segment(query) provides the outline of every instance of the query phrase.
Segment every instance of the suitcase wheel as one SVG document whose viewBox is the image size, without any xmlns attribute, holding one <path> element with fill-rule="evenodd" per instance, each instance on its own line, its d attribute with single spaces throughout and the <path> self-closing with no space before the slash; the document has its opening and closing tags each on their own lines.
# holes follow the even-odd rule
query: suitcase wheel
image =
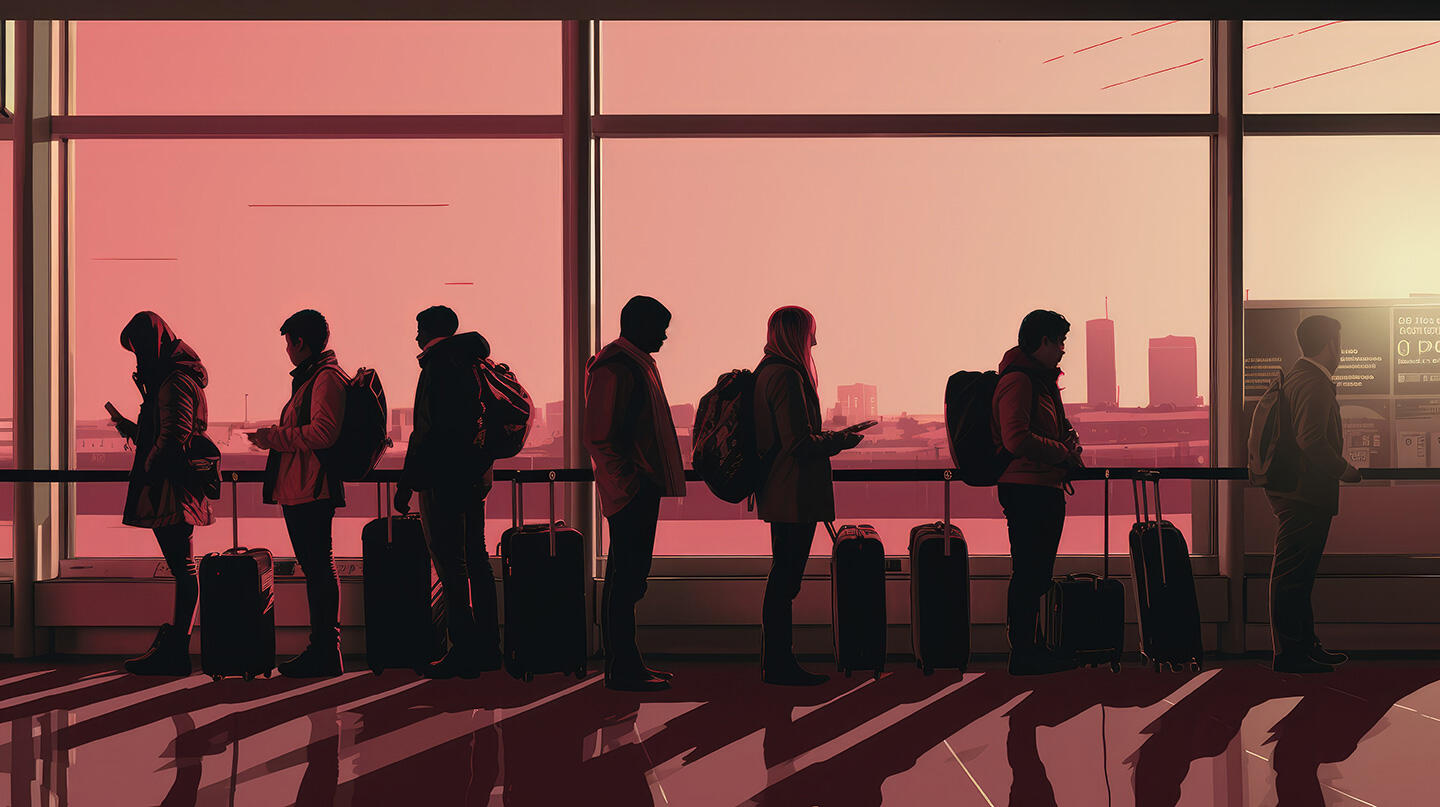
<svg viewBox="0 0 1440 807">
<path fill-rule="evenodd" d="M 588 670 L 586 666 L 582 664 L 575 672 L 575 677 L 579 680 L 583 680 L 588 675 Z"/>
<path fill-rule="evenodd" d="M 377 676 L 383 674 L 385 668 L 381 666 L 372 666 L 371 669 L 372 673 Z"/>
<path fill-rule="evenodd" d="M 1119 673 L 1121 670 L 1121 665 L 1119 661 L 1111 661 L 1109 666 L 1111 673 Z"/>
<path fill-rule="evenodd" d="M 934 667 L 922 667 L 922 673 L 926 676 L 930 676 L 934 674 Z"/>
<path fill-rule="evenodd" d="M 244 680 L 248 682 L 253 681 L 256 677 L 254 673 L 247 672 L 242 676 Z"/>
<path fill-rule="evenodd" d="M 1190 671 L 1197 673 L 1201 671 L 1202 667 L 1201 662 L 1197 661 L 1191 661 L 1189 665 Z"/>
<path fill-rule="evenodd" d="M 1155 673 L 1160 673 L 1162 670 L 1162 662 L 1156 660 L 1152 662 L 1152 668 Z"/>
<path fill-rule="evenodd" d="M 844 677 L 848 678 L 852 677 L 852 671 L 848 669 L 846 669 L 842 672 L 844 673 Z"/>
<path fill-rule="evenodd" d="M 219 675 L 211 675 L 212 682 L 218 682 L 222 680 L 223 676 Z"/>
<path fill-rule="evenodd" d="M 882 676 L 883 670 L 878 669 L 873 672 L 873 680 L 879 680 Z"/>
<path fill-rule="evenodd" d="M 533 682 L 534 678 L 534 674 L 529 672 L 523 673 L 523 679 L 526 683 Z"/>
</svg>

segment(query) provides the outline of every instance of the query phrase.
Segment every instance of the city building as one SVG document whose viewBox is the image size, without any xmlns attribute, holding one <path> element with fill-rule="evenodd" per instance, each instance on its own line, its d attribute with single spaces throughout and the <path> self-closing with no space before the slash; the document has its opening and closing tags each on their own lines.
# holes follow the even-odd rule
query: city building
<svg viewBox="0 0 1440 807">
<path fill-rule="evenodd" d="M 1149 339 L 1149 403 L 1151 407 L 1164 406 L 1179 408 L 1199 406 L 1204 402 L 1198 394 L 1197 355 L 1196 339 L 1192 336 L 1170 336 Z"/>
<path fill-rule="evenodd" d="M 837 387 L 837 402 L 832 419 L 841 420 L 846 423 L 853 423 L 879 418 L 878 409 L 878 390 L 877 386 L 858 383 Z"/>
<path fill-rule="evenodd" d="M 1089 407 L 1099 409 L 1112 408 L 1118 405 L 1118 396 L 1114 321 L 1108 318 L 1108 310 L 1106 318 L 1094 319 L 1086 321 L 1086 359 L 1087 403 Z"/>
</svg>

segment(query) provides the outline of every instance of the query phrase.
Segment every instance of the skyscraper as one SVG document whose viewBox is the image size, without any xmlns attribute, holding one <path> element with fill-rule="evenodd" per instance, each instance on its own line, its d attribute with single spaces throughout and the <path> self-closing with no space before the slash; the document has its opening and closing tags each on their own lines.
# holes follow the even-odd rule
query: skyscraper
<svg viewBox="0 0 1440 807">
<path fill-rule="evenodd" d="M 837 414 L 851 424 L 872 419 L 878 419 L 878 388 L 872 385 L 860 384 L 837 387 Z"/>
<path fill-rule="evenodd" d="M 564 432 L 564 401 L 548 402 L 544 410 L 544 428 L 546 433 L 553 437 L 559 437 Z"/>
<path fill-rule="evenodd" d="M 1108 318 L 1108 309 L 1106 318 L 1087 320 L 1086 325 L 1087 403 L 1094 408 L 1115 408 L 1118 404 L 1118 397 L 1114 321 Z"/>
<path fill-rule="evenodd" d="M 1150 405 L 1154 406 L 1167 404 L 1177 407 L 1193 407 L 1202 403 L 1197 393 L 1197 352 L 1196 339 L 1192 336 L 1170 336 L 1149 339 L 1149 379 Z"/>
</svg>

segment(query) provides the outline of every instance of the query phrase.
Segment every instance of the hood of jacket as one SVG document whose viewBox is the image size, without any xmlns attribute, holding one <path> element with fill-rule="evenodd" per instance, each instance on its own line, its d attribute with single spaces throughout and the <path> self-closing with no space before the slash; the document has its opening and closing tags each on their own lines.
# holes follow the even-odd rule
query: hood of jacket
<svg viewBox="0 0 1440 807">
<path fill-rule="evenodd" d="M 202 389 L 208 384 L 208 374 L 196 351 L 180 339 L 161 317 L 153 312 L 145 311 L 136 314 L 121 332 L 121 346 L 135 353 L 137 364 L 137 380 L 144 389 L 156 390 L 171 373 L 178 371 L 193 377 Z"/>
<path fill-rule="evenodd" d="M 452 361 L 458 364 L 470 364 L 490 357 L 490 344 L 480 333 L 471 331 L 444 338 L 432 344 L 419 355 L 418 360 L 421 367 L 426 366 L 431 360 Z"/>
<path fill-rule="evenodd" d="M 333 350 L 326 350 L 321 353 L 308 359 L 297 366 L 291 371 L 292 379 L 292 395 L 296 392 L 320 370 L 327 367 L 332 367 L 339 370 L 340 366 Z"/>
<path fill-rule="evenodd" d="M 1004 355 L 998 367 L 998 372 L 1003 373 L 1012 368 L 1023 370 L 1032 376 L 1047 380 L 1058 389 L 1058 379 L 1062 372 L 1058 367 L 1049 367 L 1038 361 L 1017 345 L 1009 349 Z"/>
</svg>

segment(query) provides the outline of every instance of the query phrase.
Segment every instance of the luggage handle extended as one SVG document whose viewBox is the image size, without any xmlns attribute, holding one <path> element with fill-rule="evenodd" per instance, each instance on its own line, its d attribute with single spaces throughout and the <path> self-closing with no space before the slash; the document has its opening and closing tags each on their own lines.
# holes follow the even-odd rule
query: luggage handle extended
<svg viewBox="0 0 1440 807">
<path fill-rule="evenodd" d="M 552 469 L 548 474 L 549 512 L 548 526 L 549 540 L 549 555 L 554 558 L 557 554 L 557 540 L 555 512 L 555 496 L 556 472 Z M 517 478 L 512 481 L 512 526 L 518 530 L 523 524 L 523 494 L 520 480 Z"/>
<path fill-rule="evenodd" d="M 1158 471 L 1138 471 L 1136 479 L 1132 480 L 1132 493 L 1135 497 L 1136 515 L 1137 521 L 1141 526 L 1142 532 L 1150 524 L 1149 493 L 1148 483 L 1153 482 L 1155 489 L 1155 527 L 1162 586 L 1168 585 L 1162 524 L 1163 520 L 1160 499 L 1161 478 Z M 1145 595 L 1147 608 L 1154 602 L 1150 589 L 1150 577 L 1146 575 Z M 1142 566 L 1144 561 L 1142 555 L 1141 560 Z"/>
<path fill-rule="evenodd" d="M 943 525 L 941 530 L 944 556 L 948 557 L 952 555 L 951 524 L 951 483 L 953 476 L 953 471 L 948 469 L 943 472 L 943 494 L 944 498 L 943 505 Z"/>
<path fill-rule="evenodd" d="M 230 480 L 232 504 L 232 551 L 238 551 L 239 547 L 238 540 L 238 485 L 239 473 L 231 471 Z"/>
<path fill-rule="evenodd" d="M 1111 472 L 1108 468 L 1104 470 L 1103 489 L 1103 511 L 1102 534 L 1103 538 L 1102 561 L 1102 575 L 1104 579 L 1109 579 L 1110 541 L 1110 486 Z"/>
</svg>

